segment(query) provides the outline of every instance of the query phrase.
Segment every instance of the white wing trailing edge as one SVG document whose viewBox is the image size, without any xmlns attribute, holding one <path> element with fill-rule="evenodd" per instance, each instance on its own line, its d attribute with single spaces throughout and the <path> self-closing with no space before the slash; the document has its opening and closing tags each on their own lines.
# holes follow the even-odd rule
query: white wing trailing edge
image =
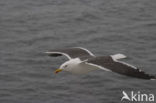
<svg viewBox="0 0 156 103">
<path fill-rule="evenodd" d="M 81 47 L 72 47 L 74 48 L 78 48 L 83 50 L 87 52 L 92 56 L 95 56 L 92 52 L 85 48 Z"/>
<path fill-rule="evenodd" d="M 51 50 L 44 53 L 47 53 L 49 56 L 56 57 L 64 55 L 65 56 L 69 59 L 71 59 L 83 57 L 94 57 L 94 54 L 92 53 L 88 50 L 84 48 L 80 47 L 74 47 L 70 48 L 66 48 Z"/>
</svg>

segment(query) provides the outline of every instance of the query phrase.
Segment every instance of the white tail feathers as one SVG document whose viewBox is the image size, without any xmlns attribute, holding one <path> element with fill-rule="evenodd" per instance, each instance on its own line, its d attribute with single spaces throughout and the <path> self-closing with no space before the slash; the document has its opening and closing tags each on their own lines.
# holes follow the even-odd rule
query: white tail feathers
<svg viewBox="0 0 156 103">
<path fill-rule="evenodd" d="M 126 57 L 124 54 L 114 54 L 116 55 L 111 55 L 111 57 L 115 60 L 127 58 Z"/>
</svg>

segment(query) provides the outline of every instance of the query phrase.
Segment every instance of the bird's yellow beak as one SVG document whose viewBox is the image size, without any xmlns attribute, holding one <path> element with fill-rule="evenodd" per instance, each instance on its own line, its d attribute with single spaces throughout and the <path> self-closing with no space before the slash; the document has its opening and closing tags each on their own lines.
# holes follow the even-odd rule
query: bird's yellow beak
<svg viewBox="0 0 156 103">
<path fill-rule="evenodd" d="M 62 71 L 62 69 L 56 69 L 54 73 L 56 74 Z"/>
</svg>

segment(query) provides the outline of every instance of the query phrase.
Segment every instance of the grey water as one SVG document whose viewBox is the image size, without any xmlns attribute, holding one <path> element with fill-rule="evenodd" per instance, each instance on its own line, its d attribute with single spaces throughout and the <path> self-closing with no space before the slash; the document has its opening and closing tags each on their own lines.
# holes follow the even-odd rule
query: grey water
<svg viewBox="0 0 156 103">
<path fill-rule="evenodd" d="M 62 72 L 56 75 L 53 73 L 55 69 L 59 67 L 61 63 L 65 62 L 68 59 L 64 57 L 54 58 L 47 56 L 44 52 L 48 50 L 58 48 L 73 47 L 77 46 L 86 48 L 93 52 L 96 55 L 110 55 L 118 53 L 123 53 L 129 57 L 123 61 L 125 61 L 138 67 L 150 74 L 156 75 L 156 0 L 0 0 L 0 103 L 121 103 L 122 91 L 130 92 L 132 91 L 144 93 L 151 93 L 156 95 L 156 81 L 145 80 L 123 76 L 115 73 L 99 70 L 80 76 L 71 74 L 66 72 Z"/>
</svg>

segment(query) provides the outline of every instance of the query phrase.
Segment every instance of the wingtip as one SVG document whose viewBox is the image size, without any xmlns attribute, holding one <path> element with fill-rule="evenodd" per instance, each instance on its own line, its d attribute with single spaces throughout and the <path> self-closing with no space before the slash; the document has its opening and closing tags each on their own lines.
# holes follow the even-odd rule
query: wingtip
<svg viewBox="0 0 156 103">
<path fill-rule="evenodd" d="M 156 77 L 154 77 L 149 80 L 156 80 Z"/>
<path fill-rule="evenodd" d="M 150 80 L 156 80 L 156 76 L 151 76 Z"/>
</svg>

